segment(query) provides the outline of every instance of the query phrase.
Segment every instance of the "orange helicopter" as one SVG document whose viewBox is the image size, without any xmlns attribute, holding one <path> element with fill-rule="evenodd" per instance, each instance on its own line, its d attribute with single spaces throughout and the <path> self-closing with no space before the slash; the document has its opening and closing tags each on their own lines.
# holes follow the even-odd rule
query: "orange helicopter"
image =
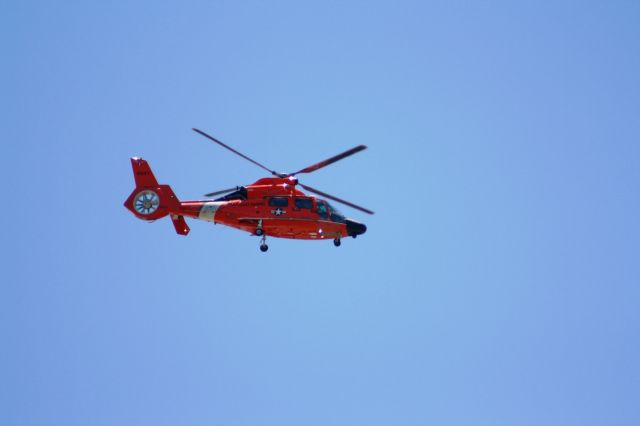
<svg viewBox="0 0 640 426">
<path fill-rule="evenodd" d="M 169 215 L 178 234 L 187 235 L 190 230 L 184 217 L 203 220 L 236 228 L 260 237 L 260 250 L 265 253 L 268 249 L 266 236 L 282 238 L 314 240 L 332 239 L 335 246 L 340 246 L 342 238 L 350 236 L 354 238 L 366 232 L 366 226 L 362 223 L 347 218 L 325 200 L 305 194 L 296 188 L 299 186 L 310 192 L 369 214 L 375 212 L 300 183 L 295 176 L 304 173 L 310 173 L 366 149 L 364 145 L 357 146 L 342 153 L 292 173 L 279 173 L 268 168 L 195 127 L 196 132 L 267 171 L 273 176 L 260 179 L 249 185 L 236 187 L 205 194 L 206 197 L 222 196 L 213 200 L 180 201 L 168 185 L 160 185 L 146 160 L 133 156 L 131 160 L 136 187 L 123 205 L 141 220 L 152 221 Z"/>
</svg>

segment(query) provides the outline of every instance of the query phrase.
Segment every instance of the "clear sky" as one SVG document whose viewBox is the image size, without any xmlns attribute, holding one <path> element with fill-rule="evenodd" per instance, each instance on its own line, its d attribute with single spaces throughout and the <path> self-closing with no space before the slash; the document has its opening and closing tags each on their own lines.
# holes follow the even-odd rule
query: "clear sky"
<svg viewBox="0 0 640 426">
<path fill-rule="evenodd" d="M 3 188 L 0 302 L 0 426 L 151 425 L 518 425 L 640 425 L 640 3 L 633 1 L 342 2 L 332 1 L 58 2 L 10 1 L 0 5 L 1 173 Z M 147 225 L 121 206 L 133 188 L 129 156 L 145 157 L 162 183 L 169 183 L 181 199 L 196 199 L 206 192 L 249 183 L 264 176 L 261 170 L 191 132 L 197 126 L 272 168 L 293 171 L 362 143 L 370 149 L 303 178 L 303 182 L 376 211 L 372 217 L 344 207 L 344 213 L 369 225 L 367 234 L 336 249 L 331 243 L 269 239 L 269 253 L 260 253 L 257 238 L 230 228 L 190 220 L 191 235 L 177 237 L 168 218 Z"/>
</svg>

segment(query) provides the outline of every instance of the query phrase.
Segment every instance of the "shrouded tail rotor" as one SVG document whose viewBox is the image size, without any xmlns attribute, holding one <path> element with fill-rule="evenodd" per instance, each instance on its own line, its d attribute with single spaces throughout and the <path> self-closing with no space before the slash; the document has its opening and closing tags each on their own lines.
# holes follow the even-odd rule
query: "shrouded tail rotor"
<svg viewBox="0 0 640 426">
<path fill-rule="evenodd" d="M 144 215 L 148 215 L 154 213 L 158 208 L 160 203 L 160 199 L 157 193 L 151 190 L 143 190 L 135 196 L 133 202 L 133 206 L 137 213 Z"/>
</svg>

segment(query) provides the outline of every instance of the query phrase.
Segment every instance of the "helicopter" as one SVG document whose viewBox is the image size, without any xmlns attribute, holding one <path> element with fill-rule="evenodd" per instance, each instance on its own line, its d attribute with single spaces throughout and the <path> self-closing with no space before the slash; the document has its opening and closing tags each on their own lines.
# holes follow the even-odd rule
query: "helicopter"
<svg viewBox="0 0 640 426">
<path fill-rule="evenodd" d="M 321 191 L 299 182 L 296 176 L 300 174 L 311 173 L 366 149 L 366 145 L 359 145 L 323 161 L 316 163 L 292 173 L 282 173 L 272 170 L 201 130 L 194 128 L 192 130 L 268 172 L 271 176 L 259 179 L 252 184 L 225 189 L 205 194 L 207 198 L 218 197 L 213 199 L 190 201 L 180 201 L 169 185 L 158 183 L 147 161 L 139 157 L 131 157 L 131 162 L 136 187 L 123 204 L 139 219 L 151 222 L 166 216 L 170 217 L 177 234 L 186 236 L 191 231 L 184 218 L 197 219 L 233 227 L 260 237 L 260 250 L 265 253 L 269 248 L 265 241 L 267 237 L 309 240 L 333 240 L 334 246 L 339 247 L 343 237 L 356 237 L 365 233 L 367 229 L 365 224 L 346 217 L 326 200 L 303 193 L 298 186 L 312 193 L 371 215 L 373 211 Z"/>
</svg>

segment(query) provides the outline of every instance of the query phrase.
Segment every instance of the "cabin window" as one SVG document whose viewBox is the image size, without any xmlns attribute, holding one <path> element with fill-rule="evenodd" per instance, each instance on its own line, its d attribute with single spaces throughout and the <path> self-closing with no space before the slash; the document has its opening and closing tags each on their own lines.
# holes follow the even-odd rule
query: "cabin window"
<svg viewBox="0 0 640 426">
<path fill-rule="evenodd" d="M 303 209 L 312 209 L 313 205 L 312 200 L 307 198 L 296 198 L 295 200 L 295 204 L 296 208 Z"/>
<path fill-rule="evenodd" d="M 269 199 L 269 206 L 278 207 L 287 207 L 288 205 L 288 197 L 273 197 Z"/>
</svg>

